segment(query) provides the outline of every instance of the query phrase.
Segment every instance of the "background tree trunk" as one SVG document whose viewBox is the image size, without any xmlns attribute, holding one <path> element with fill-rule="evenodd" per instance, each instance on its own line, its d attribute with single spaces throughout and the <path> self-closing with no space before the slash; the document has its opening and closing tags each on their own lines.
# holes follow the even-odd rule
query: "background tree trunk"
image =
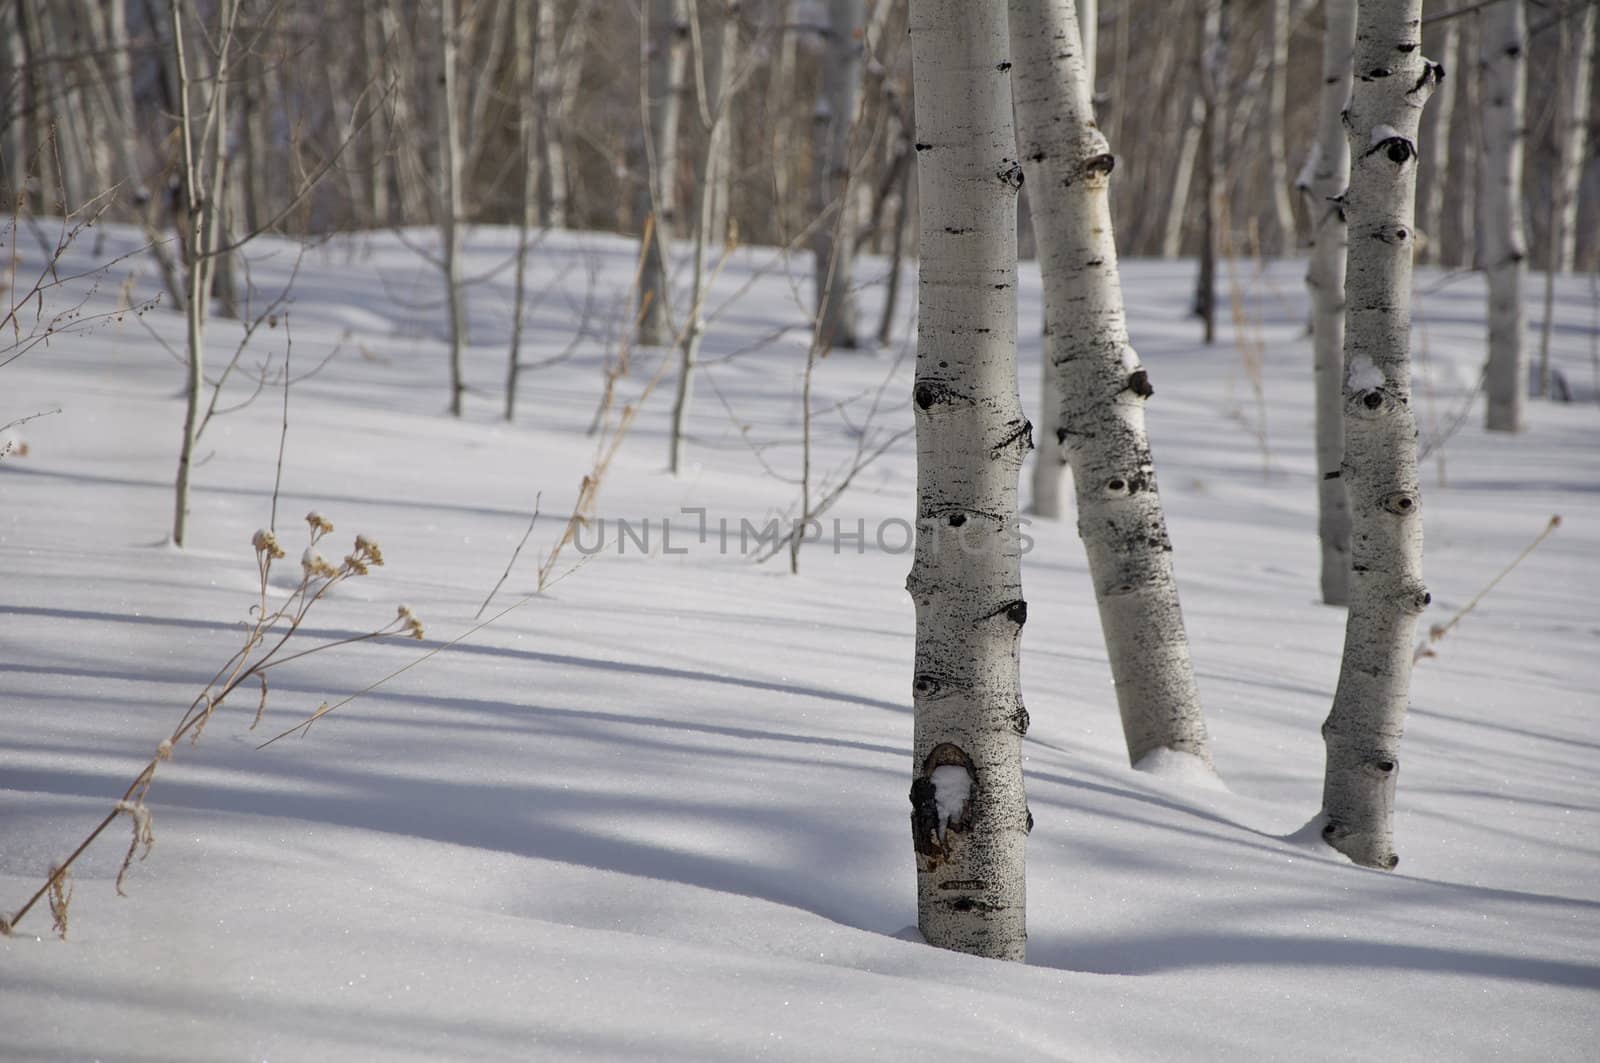
<svg viewBox="0 0 1600 1063">
<path fill-rule="evenodd" d="M 1018 647 L 1027 607 L 1021 596 L 1017 489 L 1021 463 L 1031 440 L 1016 384 L 1016 191 L 1022 180 L 1014 146 L 1006 10 L 1000 0 L 911 0 L 910 18 L 921 209 L 918 352 L 913 401 L 917 429 L 918 479 L 915 560 L 906 584 L 916 608 L 915 723 L 911 823 L 918 871 L 918 927 L 932 945 L 991 957 L 1022 961 L 1026 947 L 1024 849 L 1031 823 L 1022 786 L 1020 746 L 1027 719 L 1019 690 Z"/>
<path fill-rule="evenodd" d="M 1345 484 L 1340 475 L 1344 452 L 1343 403 L 1347 229 L 1344 201 L 1352 160 L 1342 116 L 1351 92 L 1356 0 L 1327 0 L 1320 119 L 1311 172 L 1310 204 L 1314 238 L 1306 281 L 1312 304 L 1315 432 L 1318 479 L 1319 535 L 1321 546 L 1321 589 L 1324 603 L 1341 607 L 1349 602 L 1350 556 L 1350 511 Z"/>
<path fill-rule="evenodd" d="M 1526 272 L 1526 253 L 1521 198 L 1524 140 L 1525 57 L 1526 37 L 1522 0 L 1498 0 L 1480 13 L 1484 145 L 1480 211 L 1483 236 L 1483 264 L 1489 283 L 1489 311 L 1486 427 L 1493 431 L 1520 432 L 1525 427 L 1528 366 L 1523 290 Z"/>
<path fill-rule="evenodd" d="M 1292 16 L 1289 0 L 1273 0 L 1271 20 L 1271 64 L 1268 89 L 1267 125 L 1268 171 L 1275 223 L 1272 254 L 1284 255 L 1294 252 L 1298 236 L 1297 225 L 1290 192 L 1285 128 L 1286 124 L 1289 42 Z"/>
<path fill-rule="evenodd" d="M 1566 37 L 1565 59 L 1558 80 L 1558 111 L 1556 131 L 1559 155 L 1556 183 L 1555 233 L 1551 237 L 1552 246 L 1556 249 L 1555 268 L 1561 272 L 1572 272 L 1575 265 L 1578 228 L 1579 185 L 1589 152 L 1589 123 L 1591 87 L 1597 18 L 1595 6 L 1590 5 L 1575 13 L 1563 27 Z"/>
<path fill-rule="evenodd" d="M 463 213 L 461 156 L 462 152 L 458 110 L 461 100 L 457 66 L 460 27 L 455 0 L 438 0 L 441 39 L 442 91 L 437 107 L 439 116 L 438 179 L 442 265 L 446 287 L 449 338 L 450 414 L 461 417 L 465 387 L 463 372 L 463 349 L 467 342 L 467 323 L 459 261 L 461 246 L 459 227 Z"/>
<path fill-rule="evenodd" d="M 1444 21 L 1436 55 L 1445 75 L 1428 122 L 1430 151 L 1424 156 L 1422 167 L 1427 176 L 1419 190 L 1419 227 L 1422 237 L 1416 252 L 1420 261 L 1447 264 L 1444 241 L 1444 206 L 1449 168 L 1450 140 L 1456 99 L 1465 80 L 1458 59 L 1461 18 L 1452 18 Z"/>
<path fill-rule="evenodd" d="M 1227 221 L 1227 78 L 1228 74 L 1226 0 L 1203 0 L 1202 27 L 1201 85 L 1204 104 L 1204 144 L 1205 148 L 1203 228 L 1195 303 L 1195 311 L 1204 323 L 1203 342 L 1213 344 L 1216 336 L 1216 285 L 1217 259 L 1222 250 Z"/>
<path fill-rule="evenodd" d="M 644 27 L 647 37 L 646 104 L 647 120 L 639 158 L 644 177 L 635 214 L 637 222 L 654 215 L 653 235 L 645 250 L 645 265 L 641 276 L 639 342 L 646 345 L 664 346 L 673 342 L 668 265 L 673 230 L 676 218 L 677 128 L 684 73 L 687 31 L 682 0 L 650 0 Z"/>
<path fill-rule="evenodd" d="M 1332 709 L 1323 729 L 1327 752 L 1323 800 L 1323 840 L 1358 864 L 1390 869 L 1399 861 L 1393 850 L 1392 817 L 1399 744 L 1408 700 L 1416 619 L 1430 599 L 1421 579 L 1422 531 L 1417 464 L 1417 425 L 1412 409 L 1409 346 L 1417 140 L 1422 110 L 1440 73 L 1421 53 L 1421 0 L 1364 1 L 1358 5 L 1354 87 L 1346 118 L 1353 167 L 1346 200 L 1349 229 L 1345 378 L 1345 456 L 1341 474 L 1348 487 L 1353 521 L 1351 598 L 1339 679 Z"/>
<path fill-rule="evenodd" d="M 853 287 L 855 230 L 857 225 L 855 200 L 851 192 L 851 141 L 856 122 L 860 90 L 864 0 L 828 0 L 829 23 L 822 56 L 821 85 L 816 117 L 813 153 L 817 161 L 814 182 L 814 209 L 818 217 L 831 210 L 831 215 L 817 226 L 813 240 L 815 286 L 820 333 L 824 348 L 856 348 L 856 302 Z"/>
</svg>

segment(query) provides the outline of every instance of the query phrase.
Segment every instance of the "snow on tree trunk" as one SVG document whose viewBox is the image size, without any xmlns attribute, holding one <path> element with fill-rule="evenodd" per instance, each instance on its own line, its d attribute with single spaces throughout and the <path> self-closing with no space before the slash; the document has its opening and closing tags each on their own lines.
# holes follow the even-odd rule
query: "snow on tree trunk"
<svg viewBox="0 0 1600 1063">
<path fill-rule="evenodd" d="M 1348 240 L 1344 200 L 1350 174 L 1350 152 L 1342 117 L 1351 92 L 1356 0 L 1326 0 L 1326 23 L 1318 133 L 1310 165 L 1310 203 L 1314 238 L 1306 281 L 1313 307 L 1316 467 L 1318 471 L 1319 536 L 1321 544 L 1321 591 L 1326 605 L 1348 604 L 1350 556 L 1350 516 L 1346 487 L 1339 473 L 1344 453 L 1344 372 L 1346 255 Z"/>
<path fill-rule="evenodd" d="M 817 228 L 813 240 L 815 284 L 820 334 L 824 348 L 854 348 L 856 344 L 856 306 L 853 277 L 856 214 L 854 198 L 850 193 L 851 160 L 850 149 L 859 97 L 864 15 L 863 0 L 829 0 L 827 33 L 822 58 L 822 76 L 816 118 L 814 210 L 819 217 L 832 210 Z"/>
<path fill-rule="evenodd" d="M 1525 26 L 1522 0 L 1499 0 L 1480 12 L 1480 35 L 1483 107 L 1483 179 L 1480 186 L 1480 224 L 1483 235 L 1483 265 L 1489 281 L 1489 313 L 1486 428 L 1493 431 L 1520 432 L 1525 426 L 1528 367 L 1523 290 L 1526 271 L 1526 252 L 1520 195 L 1523 169 L 1525 74 Z"/>
<path fill-rule="evenodd" d="M 640 158 L 645 174 L 636 211 L 638 223 L 653 215 L 656 220 L 645 252 L 640 287 L 639 343 L 663 347 L 673 341 L 667 264 L 676 213 L 677 129 L 685 62 L 686 25 L 683 0 L 650 0 L 645 28 L 649 41 L 645 84 L 647 120 Z"/>
<path fill-rule="evenodd" d="M 459 229 L 462 213 L 461 143 L 457 110 L 460 100 L 457 66 L 458 39 L 457 0 L 440 0 L 439 10 L 442 62 L 442 97 L 437 104 L 440 117 L 438 182 L 440 226 L 449 331 L 450 411 L 453 416 L 461 417 L 464 389 L 462 358 L 466 326 L 464 295 L 460 273 L 461 239 Z"/>
<path fill-rule="evenodd" d="M 1399 861 L 1393 850 L 1392 818 L 1399 745 L 1408 698 L 1416 620 L 1430 599 L 1421 578 L 1422 531 L 1417 463 L 1417 429 L 1411 403 L 1409 337 L 1417 141 L 1421 113 L 1442 72 L 1421 54 L 1421 0 L 1365 1 L 1358 4 L 1353 91 L 1345 119 L 1353 165 L 1346 200 L 1349 244 L 1346 290 L 1345 451 L 1342 474 L 1349 493 L 1353 522 L 1351 595 L 1340 674 L 1332 709 L 1323 729 L 1326 748 L 1322 837 L 1357 864 L 1390 869 Z"/>
<path fill-rule="evenodd" d="M 919 928 L 933 945 L 995 958 L 1023 960 L 1026 944 L 1024 854 L 1030 823 L 1021 774 L 1021 737 L 1028 725 L 1019 690 L 1019 640 L 1027 609 L 1021 594 L 1017 487 L 1032 431 L 1021 410 L 1016 377 L 1016 200 L 1023 173 L 1015 158 L 1005 7 L 1001 0 L 912 0 L 910 10 L 920 204 L 919 336 L 913 402 L 917 433 L 918 494 L 915 560 L 906 584 L 916 608 L 915 723 L 911 821 L 917 867 Z"/>
<path fill-rule="evenodd" d="M 1271 35 L 1272 51 L 1267 113 L 1268 169 L 1276 223 L 1277 254 L 1287 254 L 1294 250 L 1297 239 L 1297 227 L 1290 191 L 1285 133 L 1289 44 L 1291 15 L 1290 0 L 1273 0 Z"/>
<path fill-rule="evenodd" d="M 1557 82 L 1559 108 L 1556 133 L 1559 155 L 1556 182 L 1555 230 L 1551 239 L 1557 253 L 1556 268 L 1562 272 L 1571 272 L 1575 266 L 1578 228 L 1579 185 L 1589 148 L 1588 141 L 1591 82 L 1595 44 L 1596 8 L 1591 5 L 1570 16 L 1570 24 L 1564 27 L 1568 32 L 1568 64 Z"/>
<path fill-rule="evenodd" d="M 1044 283 L 1046 356 L 1059 372 L 1059 437 L 1073 469 L 1080 535 L 1087 551 L 1131 763 L 1161 748 L 1189 754 L 1209 763 L 1209 745 L 1188 648 L 1153 461 L 1144 425 L 1144 406 L 1153 389 L 1128 339 L 1109 199 L 1109 180 L 1115 161 L 1094 119 L 1071 0 L 1010 0 L 1011 56 L 1020 153 L 1031 188 L 1050 191 L 1035 197 L 1032 217 Z"/>
<path fill-rule="evenodd" d="M 1418 250 L 1419 260 L 1444 264 L 1443 223 L 1451 125 L 1460 86 L 1465 79 L 1459 76 L 1457 61 L 1461 19 L 1452 18 L 1445 22 L 1439 43 L 1438 62 L 1447 74 L 1432 108 L 1430 125 L 1431 135 L 1430 142 L 1436 146 L 1426 157 L 1424 168 L 1428 175 L 1420 191 L 1419 226 L 1423 239 Z"/>
</svg>

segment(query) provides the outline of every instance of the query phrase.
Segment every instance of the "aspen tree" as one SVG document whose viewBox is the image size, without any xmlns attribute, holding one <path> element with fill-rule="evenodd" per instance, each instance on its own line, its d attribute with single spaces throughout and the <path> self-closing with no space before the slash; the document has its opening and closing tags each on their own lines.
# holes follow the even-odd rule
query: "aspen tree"
<svg viewBox="0 0 1600 1063">
<path fill-rule="evenodd" d="M 831 209 L 834 213 L 817 226 L 813 241 L 815 285 L 820 333 L 825 348 L 854 348 L 856 344 L 856 304 L 853 285 L 856 208 L 849 188 L 851 172 L 850 144 L 859 102 L 864 14 L 863 0 L 828 0 L 828 27 L 823 51 L 821 84 L 815 122 L 817 142 L 813 150 L 817 166 L 814 182 L 814 212 L 820 217 Z"/>
<path fill-rule="evenodd" d="M 678 119 L 685 64 L 687 29 L 683 0 L 650 0 L 642 27 L 646 35 L 645 124 L 642 149 L 639 154 L 646 175 L 638 197 L 637 222 L 653 215 L 640 285 L 639 343 L 663 347 L 673 341 L 667 268 L 676 209 Z"/>
<path fill-rule="evenodd" d="M 1556 179 L 1556 230 L 1551 242 L 1557 253 L 1555 269 L 1570 273 L 1575 267 L 1580 181 L 1589 151 L 1589 127 L 1591 88 L 1597 20 L 1596 7 L 1591 4 L 1569 16 L 1570 22 L 1563 25 L 1567 45 L 1565 66 L 1557 82 L 1559 107 L 1556 134 L 1558 140 L 1559 160 Z"/>
<path fill-rule="evenodd" d="M 1419 226 L 1423 239 L 1418 249 L 1419 261 L 1444 263 L 1443 226 L 1446 180 L 1449 168 L 1449 141 L 1456 100 L 1465 79 L 1459 75 L 1457 56 L 1461 34 L 1459 17 L 1444 21 L 1442 34 L 1438 42 L 1438 62 L 1447 74 L 1430 111 L 1430 142 L 1439 146 L 1426 155 L 1423 170 L 1428 176 L 1419 192 Z"/>
<path fill-rule="evenodd" d="M 1322 838 L 1357 864 L 1380 868 L 1395 867 L 1392 820 L 1399 745 L 1409 693 L 1417 617 L 1431 600 L 1421 578 L 1422 531 L 1417 463 L 1417 427 L 1411 404 L 1409 333 L 1414 242 L 1413 222 L 1419 118 L 1443 71 L 1421 55 L 1421 0 L 1359 0 L 1357 14 L 1353 92 L 1345 117 L 1353 168 L 1346 197 L 1349 244 L 1347 274 L 1344 400 L 1345 450 L 1341 474 L 1349 493 L 1353 525 L 1351 594 L 1340 674 L 1332 709 L 1322 729 L 1326 745 Z"/>
<path fill-rule="evenodd" d="M 1072 466 L 1080 536 L 1085 544 L 1131 763 L 1165 747 L 1210 762 L 1209 747 L 1181 613 L 1167 532 L 1144 422 L 1144 406 L 1154 389 L 1128 339 L 1109 200 L 1109 183 L 1115 160 L 1095 122 L 1072 0 L 1010 0 L 1010 41 L 1019 153 L 1034 196 L 1032 218 L 1044 284 L 1046 357 L 1057 369 L 1058 440 Z"/>
<path fill-rule="evenodd" d="M 1275 219 L 1276 250 L 1279 255 L 1293 252 L 1297 239 L 1297 226 L 1290 194 L 1285 127 L 1290 29 L 1293 17 L 1289 0 L 1273 0 L 1271 14 L 1271 68 L 1268 91 L 1267 126 L 1268 172 Z"/>
<path fill-rule="evenodd" d="M 442 98 L 436 103 L 440 118 L 438 182 L 439 212 L 449 331 L 450 413 L 460 418 L 465 388 L 462 361 L 466 327 L 464 295 L 460 273 L 461 236 L 459 230 L 463 212 L 461 150 L 458 109 L 461 97 L 457 67 L 460 28 L 456 10 L 457 0 L 439 0 L 439 25 L 442 55 Z"/>
<path fill-rule="evenodd" d="M 1021 594 L 1017 483 L 1032 431 L 1021 410 L 1016 377 L 1016 203 L 1023 172 L 1017 163 L 1010 89 L 1006 6 L 1002 0 L 911 0 L 909 15 L 915 97 L 921 248 L 917 365 L 912 397 L 917 433 L 916 557 L 906 584 L 917 610 L 913 685 L 915 721 L 911 822 L 917 871 L 919 928 L 931 944 L 989 957 L 1022 961 L 1026 945 L 1024 852 L 1031 821 L 1022 784 L 1020 745 L 1028 721 L 1019 690 L 1018 648 L 1027 608 Z"/>
<path fill-rule="evenodd" d="M 1492 431 L 1518 432 L 1524 429 L 1528 386 L 1528 360 L 1523 290 L 1526 274 L 1526 247 L 1522 222 L 1521 193 L 1525 131 L 1524 124 L 1526 30 L 1522 0 L 1498 0 L 1480 12 L 1480 63 L 1483 103 L 1483 176 L 1480 186 L 1480 220 L 1483 236 L 1483 263 L 1489 286 L 1488 359 L 1485 386 L 1487 396 L 1486 427 Z"/>
<path fill-rule="evenodd" d="M 1350 556 L 1350 516 L 1346 487 L 1339 473 L 1343 459 L 1344 373 L 1346 253 L 1348 240 L 1344 199 L 1350 176 L 1350 151 L 1342 116 L 1351 92 L 1356 0 L 1326 0 L 1322 87 L 1317 138 L 1309 167 L 1311 220 L 1314 236 L 1306 282 L 1313 306 L 1313 371 L 1315 391 L 1315 434 L 1318 481 L 1319 536 L 1321 544 L 1321 592 L 1326 605 L 1348 604 Z"/>
</svg>

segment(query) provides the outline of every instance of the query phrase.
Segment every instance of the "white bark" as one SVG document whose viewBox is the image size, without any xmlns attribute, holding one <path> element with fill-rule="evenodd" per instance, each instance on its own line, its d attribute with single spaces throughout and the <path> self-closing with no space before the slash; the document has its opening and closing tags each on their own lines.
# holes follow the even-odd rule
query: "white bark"
<svg viewBox="0 0 1600 1063">
<path fill-rule="evenodd" d="M 1323 727 L 1327 755 L 1323 799 L 1323 840 L 1358 864 L 1390 869 L 1399 861 L 1393 850 L 1392 817 L 1399 744 L 1408 697 L 1417 618 L 1430 599 L 1421 578 L 1422 543 L 1416 421 L 1412 411 L 1409 344 L 1417 141 L 1421 112 L 1440 74 L 1421 54 L 1421 0 L 1363 1 L 1358 7 L 1354 86 L 1346 121 L 1353 164 L 1346 204 L 1349 229 L 1345 365 L 1345 452 L 1342 475 L 1349 492 L 1353 521 L 1351 598 L 1338 686 L 1330 714 Z"/>
<path fill-rule="evenodd" d="M 512 316 L 505 391 L 504 420 L 514 421 L 526 300 L 527 260 L 531 235 L 539 210 L 540 168 L 537 158 L 537 111 L 539 106 L 535 86 L 536 71 L 540 63 L 548 60 L 548 54 L 538 44 L 548 45 L 548 40 L 535 37 L 535 14 L 526 3 L 514 3 L 512 11 L 513 83 L 517 101 L 518 136 L 523 178 L 518 225 L 518 240 L 513 282 Z M 541 19 L 552 0 L 540 0 L 539 15 Z"/>
<path fill-rule="evenodd" d="M 1499 0 L 1480 13 L 1484 145 L 1480 208 L 1484 265 L 1489 287 L 1489 312 L 1486 427 L 1493 431 L 1519 432 L 1524 429 L 1528 380 L 1528 361 L 1523 290 L 1526 273 L 1526 248 L 1520 196 L 1523 166 L 1526 32 L 1522 0 Z"/>
<path fill-rule="evenodd" d="M 717 160 L 726 158 L 725 142 L 727 138 L 734 80 L 733 54 L 730 45 L 714 71 L 702 68 L 696 78 L 712 79 L 706 88 L 706 100 L 709 104 L 707 138 L 699 170 L 708 177 L 698 185 L 688 316 L 680 347 L 680 370 L 677 381 L 669 437 L 669 470 L 674 475 L 681 474 L 684 458 L 685 428 L 692 395 L 692 375 L 697 363 L 704 327 L 703 317 L 707 283 L 708 253 L 712 246 L 718 196 Z M 699 18 L 698 0 L 689 0 L 691 16 L 697 23 Z M 731 23 L 733 12 L 726 12 Z"/>
<path fill-rule="evenodd" d="M 1478 19 L 1475 15 L 1461 23 L 1457 88 L 1460 103 L 1455 114 L 1456 130 L 1452 131 L 1451 142 L 1460 145 L 1459 157 L 1451 167 L 1449 177 L 1456 184 L 1453 199 L 1456 205 L 1456 229 L 1458 238 L 1453 259 L 1444 264 L 1461 269 L 1475 268 L 1479 262 L 1476 212 L 1479 198 L 1478 189 L 1482 180 L 1482 114 L 1480 106 L 1482 82 L 1477 61 L 1468 62 L 1468 57 L 1475 55 L 1480 34 Z"/>
<path fill-rule="evenodd" d="M 1350 151 L 1342 116 L 1351 92 L 1356 0 L 1327 0 L 1318 134 L 1313 156 L 1309 201 L 1314 237 L 1306 281 L 1313 307 L 1313 361 L 1322 597 L 1326 605 L 1348 604 L 1350 557 L 1350 516 L 1346 487 L 1339 473 L 1344 453 L 1343 402 L 1347 229 L 1344 200 L 1350 177 Z"/>
<path fill-rule="evenodd" d="M 703 109 L 706 115 L 713 115 L 720 109 L 725 75 L 730 83 L 739 57 L 739 3 L 715 0 L 699 7 L 700 29 L 705 55 L 703 75 L 707 94 Z M 704 226 L 708 247 L 721 248 L 727 244 L 732 170 L 732 138 L 724 132 L 717 140 L 715 151 L 708 151 L 698 162 L 697 172 L 698 182 L 711 185 L 710 215 Z M 697 216 L 697 232 L 701 224 Z"/>
<path fill-rule="evenodd" d="M 1214 344 L 1216 335 L 1216 288 L 1217 262 L 1227 223 L 1227 86 L 1228 66 L 1226 0 L 1202 0 L 1202 29 L 1201 84 L 1205 110 L 1204 131 L 1205 154 L 1204 177 L 1205 199 L 1195 309 L 1204 322 L 1204 343 Z"/>
<path fill-rule="evenodd" d="M 1297 241 L 1297 226 L 1290 194 L 1285 133 L 1290 26 L 1292 18 L 1290 0 L 1273 0 L 1271 31 L 1271 68 L 1268 91 L 1267 124 L 1268 170 L 1276 224 L 1276 251 L 1279 255 L 1292 253 Z"/>
<path fill-rule="evenodd" d="M 677 130 L 685 62 L 686 25 L 682 0 L 650 0 L 644 28 L 647 34 L 646 111 L 645 141 L 639 154 L 645 173 L 635 216 L 642 226 L 644 218 L 653 216 L 652 236 L 645 250 L 645 262 L 640 285 L 639 343 L 663 347 L 673 341 L 667 268 L 673 229 L 676 219 Z"/>
<path fill-rule="evenodd" d="M 864 11 L 863 0 L 828 0 L 829 24 L 823 52 L 820 94 L 816 115 L 813 153 L 816 161 L 813 207 L 818 216 L 831 212 L 815 233 L 813 245 L 818 324 L 824 349 L 856 347 L 856 301 L 853 289 L 854 246 L 857 223 L 855 198 L 851 193 L 851 141 L 856 122 L 860 86 Z"/>
<path fill-rule="evenodd" d="M 1418 250 L 1419 259 L 1426 262 L 1444 263 L 1443 222 L 1450 135 L 1457 97 L 1464 79 L 1457 62 L 1460 37 L 1460 18 L 1446 20 L 1439 42 L 1438 61 L 1446 74 L 1433 105 L 1429 122 L 1431 148 L 1423 168 L 1429 176 L 1419 191 L 1419 227 L 1423 238 Z"/>
<path fill-rule="evenodd" d="M 1567 36 L 1566 62 L 1556 83 L 1558 110 L 1556 134 L 1559 156 L 1555 185 L 1555 228 L 1552 243 L 1557 252 L 1556 267 L 1560 272 L 1571 272 L 1575 265 L 1578 228 L 1579 185 L 1589 148 L 1588 137 L 1591 83 L 1595 45 L 1596 7 L 1591 5 L 1570 16 L 1570 25 L 1563 26 Z"/>
<path fill-rule="evenodd" d="M 1091 103 L 1095 96 L 1097 80 L 1098 22 L 1098 0 L 1078 0 L 1076 5 L 1078 15 L 1081 45 L 1081 59 L 1084 69 L 1083 77 L 1087 86 Z"/>
<path fill-rule="evenodd" d="M 1018 961 L 1026 955 L 1024 849 L 1031 822 L 1022 783 L 1020 747 L 1027 720 L 1019 690 L 1018 645 L 1027 607 L 1021 596 L 1017 485 L 1031 433 L 1018 398 L 1016 378 L 1016 201 L 1022 173 L 1014 155 L 1006 9 L 1001 0 L 911 0 L 910 16 L 921 205 L 918 350 L 913 402 L 917 429 L 918 481 L 915 560 L 906 584 L 916 608 L 915 724 L 911 819 L 917 868 L 919 928 L 934 946 Z"/>
<path fill-rule="evenodd" d="M 1019 151 L 1030 187 L 1050 193 L 1035 196 L 1032 217 L 1044 283 L 1046 360 L 1057 368 L 1060 384 L 1052 397 L 1060 427 L 1057 438 L 1071 464 L 1078 511 L 1078 529 L 1086 550 L 1131 763 L 1162 747 L 1211 760 L 1174 577 L 1171 552 L 1144 420 L 1145 403 L 1153 389 L 1128 338 L 1109 198 L 1109 183 L 1115 160 L 1095 122 L 1071 0 L 1010 0 L 1011 50 Z"/>
<path fill-rule="evenodd" d="M 1166 207 L 1166 216 L 1161 245 L 1161 258 L 1175 259 L 1181 253 L 1183 231 L 1201 137 L 1206 121 L 1206 105 L 1201 95 L 1195 94 L 1191 99 L 1172 171 L 1172 184 Z"/>
<path fill-rule="evenodd" d="M 439 27 L 441 35 L 442 97 L 436 102 L 441 125 L 438 131 L 438 185 L 442 263 L 446 290 L 449 337 L 450 409 L 452 416 L 461 417 L 465 389 L 462 360 L 467 328 L 464 293 L 460 273 L 461 238 L 459 228 L 463 213 L 461 157 L 462 153 L 459 120 L 461 97 L 457 66 L 460 27 L 456 12 L 457 0 L 439 0 Z"/>
</svg>

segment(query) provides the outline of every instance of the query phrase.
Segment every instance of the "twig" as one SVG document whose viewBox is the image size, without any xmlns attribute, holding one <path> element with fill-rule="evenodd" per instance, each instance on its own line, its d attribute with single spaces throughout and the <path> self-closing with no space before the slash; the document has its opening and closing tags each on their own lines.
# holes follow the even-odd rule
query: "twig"
<svg viewBox="0 0 1600 1063">
<path fill-rule="evenodd" d="M 286 311 L 284 319 L 286 342 L 283 391 L 283 408 L 282 425 L 276 463 L 275 477 L 271 503 L 271 510 L 268 528 L 275 533 L 276 528 L 276 516 L 280 493 L 284 458 L 289 427 L 289 404 L 291 381 L 292 351 L 292 330 L 289 315 Z"/>
<path fill-rule="evenodd" d="M 536 494 L 535 505 L 527 529 L 513 552 L 504 572 L 482 604 L 475 613 L 473 619 L 478 619 L 489 605 L 496 594 L 509 576 L 521 552 L 534 529 L 537 519 L 540 514 L 540 505 L 542 498 L 542 491 Z"/>
<path fill-rule="evenodd" d="M 1512 561 L 1444 624 L 1430 627 L 1427 638 L 1419 644 L 1414 653 L 1414 661 L 1436 655 L 1432 647 L 1454 628 L 1465 616 L 1471 612 L 1488 593 L 1551 535 L 1561 525 L 1561 516 L 1553 515 L 1541 533 Z"/>
</svg>

